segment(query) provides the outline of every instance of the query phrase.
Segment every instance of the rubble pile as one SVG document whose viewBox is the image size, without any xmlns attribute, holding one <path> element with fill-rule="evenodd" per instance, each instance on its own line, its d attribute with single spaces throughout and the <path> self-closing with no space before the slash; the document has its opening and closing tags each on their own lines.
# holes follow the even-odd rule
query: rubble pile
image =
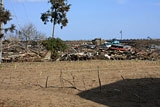
<svg viewBox="0 0 160 107">
<path fill-rule="evenodd" d="M 139 45 L 135 42 L 126 42 L 128 41 L 121 42 L 115 39 L 112 40 L 108 42 L 108 41 L 101 40 L 100 38 L 96 39 L 92 40 L 94 41 L 88 41 L 83 43 L 82 41 L 78 43 L 80 44 L 75 43 L 75 45 L 71 42 L 68 44 L 67 44 L 69 48 L 64 52 L 59 52 L 59 58 L 58 56 L 56 60 L 59 61 L 64 61 L 93 60 L 152 60 L 152 61 L 160 59 L 160 45 L 158 44 L 147 44 L 147 47 L 146 45 L 142 48 L 137 48 L 138 46 Z M 25 42 L 9 42 L 5 41 L 4 43 L 3 41 L 3 62 L 15 62 L 34 61 L 40 61 L 51 60 L 51 52 L 46 50 L 44 46 L 41 44 L 34 43 L 28 44 L 26 46 Z"/>
<path fill-rule="evenodd" d="M 108 60 L 106 59 L 111 60 L 150 60 L 154 61 L 155 60 L 159 60 L 160 58 L 160 47 L 156 45 L 157 46 L 152 46 L 153 44 L 148 44 L 146 45 L 151 45 L 149 46 L 144 45 L 142 49 L 142 47 L 136 48 L 135 49 L 134 44 L 136 47 L 140 45 L 135 43 L 137 42 L 129 41 L 130 42 L 125 41 L 122 43 L 121 44 L 119 40 L 114 39 L 108 43 L 105 42 L 98 38 L 97 40 L 97 38 L 93 40 L 93 44 L 88 43 L 84 43 L 77 45 L 72 45 L 72 47 L 68 50 L 66 54 L 61 55 L 61 56 L 58 60 L 62 61 L 79 60 L 95 60 L 93 59 Z M 144 42 L 146 43 L 146 41 Z"/>
<path fill-rule="evenodd" d="M 43 46 L 43 45 L 38 46 L 40 47 L 36 46 L 27 45 L 27 49 L 24 42 L 10 42 L 6 41 L 4 42 L 3 43 L 3 50 L 2 52 L 3 56 L 2 58 L 3 62 L 19 62 L 30 61 L 28 62 L 35 61 L 41 61 L 44 56 L 46 55 L 47 51 Z"/>
<path fill-rule="evenodd" d="M 154 52 L 148 53 L 144 52 L 128 51 L 110 50 L 112 49 L 103 50 L 101 49 L 98 51 L 89 52 L 77 53 L 69 53 L 61 55 L 59 59 L 57 60 L 64 61 L 70 61 L 85 60 L 93 60 L 97 59 L 104 60 L 156 60 L 160 59 L 160 53 Z"/>
</svg>

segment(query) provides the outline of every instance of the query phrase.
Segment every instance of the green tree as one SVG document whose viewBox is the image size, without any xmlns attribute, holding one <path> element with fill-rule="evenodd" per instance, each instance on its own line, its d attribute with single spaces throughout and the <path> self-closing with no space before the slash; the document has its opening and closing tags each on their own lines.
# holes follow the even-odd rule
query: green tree
<svg viewBox="0 0 160 107">
<path fill-rule="evenodd" d="M 60 24 L 61 25 L 61 29 L 65 26 L 67 25 L 68 21 L 67 17 L 66 16 L 66 15 L 70 8 L 71 4 L 68 4 L 67 0 L 49 0 L 49 2 L 51 5 L 50 9 L 48 11 L 44 13 L 42 13 L 41 18 L 45 25 L 48 21 L 49 22 L 53 23 L 53 31 L 52 38 L 54 39 L 55 26 L 56 24 Z"/>
<path fill-rule="evenodd" d="M 8 24 L 6 23 L 12 19 L 11 17 L 11 13 L 7 10 L 6 10 L 3 8 L 1 8 L 0 11 L 0 23 L 6 24 Z M 11 27 L 0 29 L 0 31 L 5 31 L 6 34 L 8 31 L 14 32 L 12 31 L 15 30 L 15 27 L 12 23 Z M 0 38 L 4 37 L 3 36 L 3 34 L 0 34 Z"/>
<path fill-rule="evenodd" d="M 47 40 L 43 41 L 43 45 L 47 48 L 46 49 L 51 51 L 51 57 L 52 59 L 56 59 L 56 58 L 58 55 L 58 51 L 65 51 L 66 48 L 67 50 L 67 46 L 60 38 L 56 38 L 54 39 L 50 38 Z"/>
</svg>

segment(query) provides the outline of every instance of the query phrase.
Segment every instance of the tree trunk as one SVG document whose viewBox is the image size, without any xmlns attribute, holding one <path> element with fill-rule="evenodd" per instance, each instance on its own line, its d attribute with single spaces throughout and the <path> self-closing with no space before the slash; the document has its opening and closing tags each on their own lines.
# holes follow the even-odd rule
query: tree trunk
<svg viewBox="0 0 160 107">
<path fill-rule="evenodd" d="M 56 18 L 56 16 L 57 15 L 55 15 L 53 25 L 53 34 L 52 35 L 53 41 L 55 37 L 54 38 L 55 34 L 54 36 L 55 30 Z M 55 9 L 55 14 L 56 14 L 56 7 Z"/>
<path fill-rule="evenodd" d="M 0 65 L 2 61 L 2 48 L 3 42 L 2 44 L 3 41 L 1 36 L 0 39 Z M 3 27 L 3 23 L 1 22 L 0 22 L 0 37 L 3 33 L 3 29 L 2 31 Z M 0 9 L 4 8 L 4 0 L 1 0 Z"/>
<path fill-rule="evenodd" d="M 54 37 L 55 29 L 55 17 L 54 19 L 53 28 L 53 32 L 52 37 L 54 41 Z"/>
<path fill-rule="evenodd" d="M 28 52 L 28 39 L 26 34 L 25 36 L 26 42 L 25 40 L 26 44 L 25 42 L 25 49 L 27 54 Z"/>
<path fill-rule="evenodd" d="M 41 40 L 37 41 L 38 45 L 38 54 L 40 57 L 40 41 Z"/>
</svg>

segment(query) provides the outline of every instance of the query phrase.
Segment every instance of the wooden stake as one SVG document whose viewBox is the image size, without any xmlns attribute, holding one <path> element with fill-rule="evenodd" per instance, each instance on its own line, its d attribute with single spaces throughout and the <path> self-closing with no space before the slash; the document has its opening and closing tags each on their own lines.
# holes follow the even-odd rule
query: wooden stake
<svg viewBox="0 0 160 107">
<path fill-rule="evenodd" d="M 83 78 L 83 84 L 86 91 L 85 81 L 84 80 L 84 75 Z"/>
<path fill-rule="evenodd" d="M 45 87 L 46 89 L 48 86 L 48 79 L 49 77 L 47 75 Z"/>
<path fill-rule="evenodd" d="M 101 93 L 102 90 L 101 81 L 99 71 L 99 65 L 98 67 L 98 78 L 100 90 Z"/>
<path fill-rule="evenodd" d="M 60 71 L 60 79 L 61 87 L 64 88 L 64 84 L 62 75 L 62 71 Z"/>
</svg>

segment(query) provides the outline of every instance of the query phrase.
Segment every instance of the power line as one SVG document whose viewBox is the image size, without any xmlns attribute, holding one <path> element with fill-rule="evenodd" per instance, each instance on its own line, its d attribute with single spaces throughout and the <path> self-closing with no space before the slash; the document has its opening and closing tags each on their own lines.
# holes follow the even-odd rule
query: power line
<svg viewBox="0 0 160 107">
<path fill-rule="evenodd" d="M 23 8 L 24 12 L 23 12 L 25 15 L 28 21 L 31 22 L 29 16 L 28 17 L 28 12 L 26 7 L 24 3 L 22 2 L 20 3 L 23 5 L 21 5 Z M 19 22 L 17 15 L 16 16 L 15 5 L 11 3 L 12 6 L 11 7 L 15 16 L 17 23 L 17 24 L 19 27 L 20 29 L 21 27 L 20 23 L 19 25 L 20 20 Z"/>
<path fill-rule="evenodd" d="M 13 11 L 15 19 L 16 19 L 17 24 L 20 30 L 21 28 L 21 26 L 17 17 L 15 10 L 14 5 L 11 4 L 11 7 Z"/>
<path fill-rule="evenodd" d="M 30 18 L 29 18 L 27 9 L 24 3 L 22 1 L 22 5 L 23 7 L 25 12 L 24 12 L 29 22 L 30 22 Z"/>
</svg>

